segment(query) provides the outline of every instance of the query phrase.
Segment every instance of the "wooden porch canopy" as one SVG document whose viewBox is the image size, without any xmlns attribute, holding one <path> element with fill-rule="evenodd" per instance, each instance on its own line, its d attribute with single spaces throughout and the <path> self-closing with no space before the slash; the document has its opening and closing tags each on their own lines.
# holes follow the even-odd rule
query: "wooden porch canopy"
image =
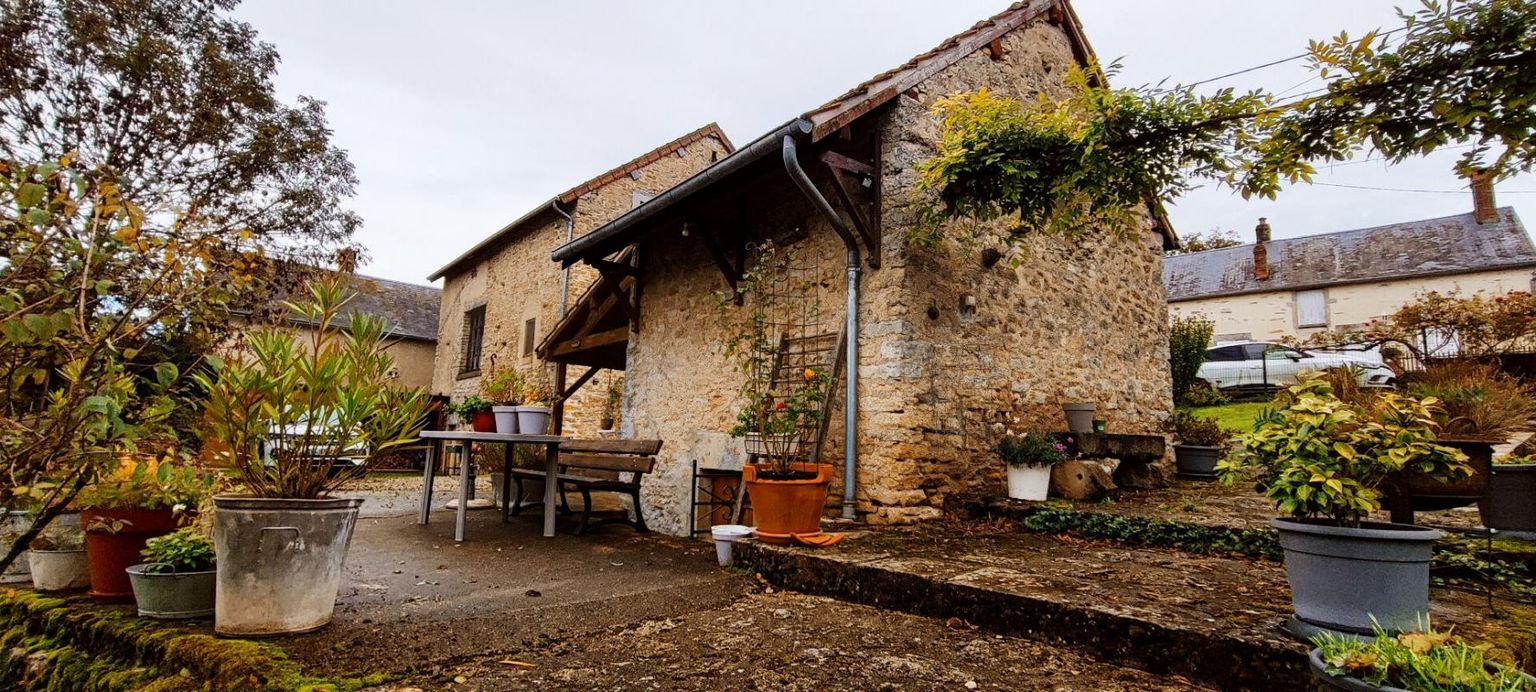
<svg viewBox="0 0 1536 692">
<path fill-rule="evenodd" d="M 546 361 L 562 364 L 619 370 L 625 369 L 627 344 L 637 306 L 635 296 L 636 274 L 631 262 L 633 251 L 627 248 L 615 258 L 596 265 L 601 275 L 577 300 L 566 315 L 553 328 L 536 348 L 537 356 Z"/>
</svg>

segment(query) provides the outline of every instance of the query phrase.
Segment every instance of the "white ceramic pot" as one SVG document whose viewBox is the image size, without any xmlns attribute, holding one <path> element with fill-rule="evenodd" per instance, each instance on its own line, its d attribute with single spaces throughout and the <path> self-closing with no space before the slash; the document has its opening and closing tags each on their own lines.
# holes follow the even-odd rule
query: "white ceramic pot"
<svg viewBox="0 0 1536 692">
<path fill-rule="evenodd" d="M 735 542 L 749 538 L 753 535 L 754 531 L 752 527 L 740 525 L 725 524 L 711 527 L 711 533 L 716 546 L 718 564 L 722 567 L 730 567 L 733 561 L 733 546 Z"/>
<path fill-rule="evenodd" d="M 1042 501 L 1048 498 L 1049 487 L 1052 467 L 1048 465 L 1008 465 L 1007 470 L 1008 496 L 1012 499 L 1036 501 Z"/>
<path fill-rule="evenodd" d="M 37 590 L 46 592 L 63 591 L 85 588 L 90 585 L 89 569 L 84 547 L 77 550 L 42 550 L 34 548 L 28 551 L 27 556 L 33 585 Z"/>
</svg>

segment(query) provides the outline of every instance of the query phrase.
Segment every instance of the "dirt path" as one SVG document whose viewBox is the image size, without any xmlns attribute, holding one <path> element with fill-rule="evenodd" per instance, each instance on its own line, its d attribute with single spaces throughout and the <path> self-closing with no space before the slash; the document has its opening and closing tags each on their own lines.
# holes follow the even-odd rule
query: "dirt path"
<svg viewBox="0 0 1536 692">
<path fill-rule="evenodd" d="M 835 689 L 875 690 L 980 689 L 1091 691 L 1201 690 L 1205 688 L 1098 661 L 1062 648 L 980 632 L 958 621 L 945 622 L 791 593 L 762 591 L 728 605 L 612 628 L 588 637 L 547 639 L 507 655 L 470 659 L 435 672 L 396 682 L 383 689 L 479 691 L 534 689 L 579 690 L 698 690 L 743 689 L 804 690 Z"/>
</svg>

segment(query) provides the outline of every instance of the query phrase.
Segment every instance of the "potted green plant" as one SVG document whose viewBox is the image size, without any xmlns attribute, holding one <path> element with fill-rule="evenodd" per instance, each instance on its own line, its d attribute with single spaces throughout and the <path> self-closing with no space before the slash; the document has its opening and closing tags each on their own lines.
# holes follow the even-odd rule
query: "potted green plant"
<svg viewBox="0 0 1536 692">
<path fill-rule="evenodd" d="M 1326 381 L 1309 377 L 1289 390 L 1288 406 L 1267 410 L 1256 419 L 1252 431 L 1239 436 L 1236 450 L 1216 466 L 1224 482 L 1230 485 L 1251 470 L 1258 473 L 1258 487 L 1285 516 L 1271 521 L 1279 533 L 1295 612 L 1292 629 L 1305 634 L 1317 628 L 1369 634 L 1377 622 L 1390 631 L 1410 630 L 1428 619 L 1429 564 L 1434 542 L 1443 534 L 1423 527 L 1365 521 L 1382 504 L 1380 486 L 1394 475 L 1410 469 L 1440 479 L 1469 473 L 1464 453 L 1436 444 L 1432 412 L 1436 403 L 1388 392 L 1374 398 L 1368 411 L 1335 398 Z"/>
<path fill-rule="evenodd" d="M 216 584 L 215 549 L 204 528 L 196 525 L 181 528 L 175 532 L 149 540 L 141 554 L 145 562 L 128 568 L 139 615 L 159 619 L 182 619 L 208 616 L 214 613 Z"/>
<path fill-rule="evenodd" d="M 1174 438 L 1173 444 L 1177 473 L 1180 477 L 1201 480 L 1212 480 L 1216 478 L 1216 466 L 1229 443 L 1230 435 L 1215 420 L 1196 416 L 1186 411 L 1176 411 L 1169 419 L 1167 426 Z"/>
<path fill-rule="evenodd" d="M 337 317 L 351 297 L 344 277 L 336 275 L 309 283 L 309 300 L 284 306 L 313 327 L 304 333 L 274 327 L 246 332 L 247 358 L 231 359 L 215 370 L 200 372 L 196 378 L 208 392 L 205 416 L 209 424 L 209 438 L 222 443 L 220 454 L 244 488 L 242 493 L 215 496 L 214 541 L 218 563 L 214 631 L 225 636 L 262 636 L 312 631 L 331 621 L 347 549 L 362 500 L 334 495 L 356 474 L 332 474 L 332 461 L 365 450 L 372 455 L 416 440 L 427 419 L 429 400 L 423 391 L 400 387 L 390 375 L 393 364 L 384 320 L 355 311 L 345 329 L 338 328 Z"/>
<path fill-rule="evenodd" d="M 519 429 L 523 434 L 542 435 L 548 432 L 554 398 L 554 394 L 550 386 L 541 379 L 529 379 L 524 384 L 522 391 L 522 405 L 516 408 Z"/>
<path fill-rule="evenodd" d="M 1007 466 L 1007 486 L 1009 499 L 1042 501 L 1048 498 L 1052 470 L 1054 466 L 1070 458 L 1067 445 L 1073 441 L 1068 437 L 1064 442 L 1053 435 L 1030 431 L 1020 434 L 1006 429 L 994 448 Z"/>
<path fill-rule="evenodd" d="M 139 555 L 148 540 L 175 531 L 214 490 L 217 480 L 215 474 L 182 462 L 171 452 L 162 457 L 143 455 L 122 457 L 116 469 L 82 489 L 75 503 L 80 507 L 91 576 L 91 596 L 99 603 L 127 603 L 133 601 L 133 591 L 125 570 L 139 561 Z"/>
<path fill-rule="evenodd" d="M 37 590 L 45 592 L 65 591 L 83 588 L 90 585 L 90 575 L 84 543 L 85 539 L 83 532 L 77 528 L 68 529 L 51 527 L 31 542 L 27 555 L 32 583 Z"/>
<path fill-rule="evenodd" d="M 495 432 L 505 434 L 515 434 L 519 432 L 518 406 L 522 403 L 524 384 L 522 375 L 514 368 L 497 366 L 493 357 L 489 373 L 481 379 L 480 393 L 483 398 L 491 403 L 491 409 L 495 422 Z"/>
<path fill-rule="evenodd" d="M 742 378 L 740 391 L 744 401 L 728 434 L 741 439 L 750 458 L 743 468 L 743 482 L 752 501 L 759 541 L 788 544 L 797 536 L 818 535 L 832 477 L 832 466 L 810 458 L 809 439 L 818 432 L 831 379 L 826 371 L 795 360 L 792 343 L 818 336 L 801 331 L 819 311 L 816 282 L 791 266 L 789 255 L 768 241 L 759 246 L 751 268 L 745 272 L 732 291 L 716 293 L 727 334 L 724 352 Z"/>
<path fill-rule="evenodd" d="M 456 416 L 462 425 L 468 425 L 473 432 L 496 432 L 497 428 L 492 404 L 477 395 L 470 395 L 456 403 L 450 404 L 444 409 Z"/>
<path fill-rule="evenodd" d="M 623 397 L 623 376 L 610 377 L 604 393 L 604 398 L 599 418 L 599 432 L 611 432 L 616 431 Z"/>
<path fill-rule="evenodd" d="M 1440 403 L 1435 415 L 1439 427 L 1438 442 L 1466 453 L 1473 473 L 1442 483 L 1410 472 L 1389 486 L 1388 507 L 1394 511 L 1394 521 L 1411 521 L 1411 511 L 1444 510 L 1476 503 L 1485 508 L 1492 483 L 1518 481 L 1517 474 L 1493 474 L 1494 446 L 1506 442 L 1511 435 L 1525 428 L 1536 415 L 1536 389 L 1493 365 L 1464 361 L 1432 365 L 1420 374 L 1408 389 L 1415 396 L 1436 398 Z M 1536 520 L 1536 507 L 1527 505 L 1523 508 Z"/>
<path fill-rule="evenodd" d="M 1313 677 L 1326 687 L 1354 692 L 1384 691 L 1389 690 L 1401 691 L 1536 692 L 1536 679 L 1516 669 L 1501 666 L 1485 658 L 1486 645 L 1471 645 L 1447 632 L 1424 631 L 1393 635 L 1378 628 L 1373 639 L 1323 633 L 1313 638 L 1314 647 L 1309 656 L 1309 664 Z"/>
</svg>

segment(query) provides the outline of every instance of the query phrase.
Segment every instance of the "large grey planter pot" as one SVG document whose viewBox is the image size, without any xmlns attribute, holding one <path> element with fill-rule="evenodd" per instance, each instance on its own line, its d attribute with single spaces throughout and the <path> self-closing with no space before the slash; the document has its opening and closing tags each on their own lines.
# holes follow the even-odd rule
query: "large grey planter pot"
<svg viewBox="0 0 1536 692">
<path fill-rule="evenodd" d="M 1341 632 L 1373 634 L 1373 619 L 1389 632 L 1416 631 L 1428 624 L 1429 600 L 1429 566 L 1435 541 L 1444 535 L 1438 530 L 1408 525 L 1364 522 L 1361 528 L 1347 528 L 1309 521 L 1281 518 L 1270 523 L 1279 533 L 1296 618 L 1305 624 Z"/>
<path fill-rule="evenodd" d="M 497 434 L 518 434 L 520 430 L 518 412 L 519 407 L 513 406 L 493 406 L 491 410 L 495 418 Z"/>
<path fill-rule="evenodd" d="M 30 567 L 30 577 L 35 589 L 45 592 L 67 591 L 81 589 L 90 586 L 89 568 L 84 547 L 77 550 L 44 550 L 34 549 L 27 551 L 25 560 Z"/>
<path fill-rule="evenodd" d="M 215 605 L 215 633 L 228 636 L 255 637 L 308 632 L 324 627 L 331 619 L 342 576 L 344 562 L 362 499 L 336 498 L 315 500 L 215 497 L 215 547 L 218 566 Z"/>
<path fill-rule="evenodd" d="M 1484 526 L 1502 531 L 1536 534 L 1536 464 L 1496 464 L 1492 466 L 1489 486 L 1479 507 Z"/>
<path fill-rule="evenodd" d="M 1073 433 L 1093 433 L 1093 422 L 1096 411 L 1096 403 L 1069 403 L 1063 405 L 1063 408 L 1069 431 Z"/>
<path fill-rule="evenodd" d="M 1400 688 L 1390 686 L 1386 687 L 1378 687 L 1355 678 L 1345 677 L 1336 677 L 1328 674 L 1326 666 L 1322 659 L 1320 649 L 1313 649 L 1310 653 L 1308 659 L 1310 670 L 1314 679 L 1318 681 L 1325 687 L 1331 689 L 1344 690 L 1348 692 L 1409 692 Z M 1521 673 L 1531 685 L 1536 685 L 1536 679 L 1527 674 Z M 1500 665 L 1489 663 L 1488 668 L 1495 671 L 1503 669 Z"/>
<path fill-rule="evenodd" d="M 550 407 L 536 406 L 518 406 L 517 411 L 518 428 L 520 434 L 531 435 L 542 435 L 547 433 L 552 413 Z"/>
<path fill-rule="evenodd" d="M 1211 480 L 1216 478 L 1215 468 L 1222 455 L 1221 447 L 1188 445 L 1173 445 L 1175 457 L 1177 472 L 1180 477 L 1193 479 Z"/>
<path fill-rule="evenodd" d="M 184 619 L 210 616 L 214 614 L 216 593 L 216 570 L 194 572 L 158 573 L 148 571 L 152 564 L 140 564 L 127 568 L 139 615 L 157 619 Z"/>
</svg>

